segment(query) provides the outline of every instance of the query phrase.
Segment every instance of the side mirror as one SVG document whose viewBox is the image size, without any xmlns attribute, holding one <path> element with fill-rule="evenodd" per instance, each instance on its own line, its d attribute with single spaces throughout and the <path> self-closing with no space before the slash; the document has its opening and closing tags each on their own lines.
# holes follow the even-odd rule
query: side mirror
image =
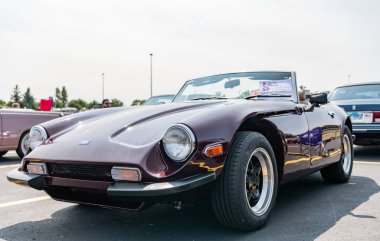
<svg viewBox="0 0 380 241">
<path fill-rule="evenodd" d="M 314 94 L 309 96 L 309 100 L 311 104 L 318 106 L 320 105 L 327 104 L 328 102 L 328 97 L 326 93 L 320 93 L 318 94 Z"/>
<path fill-rule="evenodd" d="M 227 81 L 224 86 L 225 89 L 229 88 L 233 88 L 240 85 L 240 79 L 234 79 Z"/>
</svg>

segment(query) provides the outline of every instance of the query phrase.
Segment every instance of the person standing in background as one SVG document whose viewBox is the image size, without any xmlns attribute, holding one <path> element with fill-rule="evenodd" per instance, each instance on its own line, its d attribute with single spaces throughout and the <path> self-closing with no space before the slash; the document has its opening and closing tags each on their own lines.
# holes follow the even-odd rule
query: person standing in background
<svg viewBox="0 0 380 241">
<path fill-rule="evenodd" d="M 102 108 L 107 108 L 111 107 L 111 105 L 109 101 L 109 99 L 104 99 L 102 102 Z"/>
</svg>

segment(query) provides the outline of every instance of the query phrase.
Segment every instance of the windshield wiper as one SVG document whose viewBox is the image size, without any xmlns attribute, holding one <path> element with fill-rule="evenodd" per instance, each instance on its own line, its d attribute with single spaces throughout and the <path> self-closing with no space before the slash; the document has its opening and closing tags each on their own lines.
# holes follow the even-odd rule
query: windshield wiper
<svg viewBox="0 0 380 241">
<path fill-rule="evenodd" d="M 225 97 L 212 96 L 208 96 L 210 97 L 202 97 L 191 99 L 192 100 L 204 100 L 219 99 L 229 99 Z"/>
<path fill-rule="evenodd" d="M 271 97 L 291 97 L 291 95 L 278 95 L 272 94 L 274 95 L 257 95 L 245 97 L 245 99 L 252 99 L 256 98 Z"/>
</svg>

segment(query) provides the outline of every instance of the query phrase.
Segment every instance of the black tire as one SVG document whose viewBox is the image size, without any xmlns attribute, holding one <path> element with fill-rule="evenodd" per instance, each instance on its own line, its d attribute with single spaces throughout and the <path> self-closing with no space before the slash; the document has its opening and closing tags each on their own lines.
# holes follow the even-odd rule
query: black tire
<svg viewBox="0 0 380 241">
<path fill-rule="evenodd" d="M 4 156 L 8 151 L 0 151 L 0 157 Z"/>
<path fill-rule="evenodd" d="M 353 145 L 352 137 L 350 129 L 345 125 L 342 141 L 342 152 L 341 157 L 339 161 L 320 170 L 323 180 L 329 183 L 343 183 L 347 182 L 350 178 L 352 172 L 354 156 Z M 350 160 L 346 159 L 346 161 L 349 161 L 348 166 L 345 162 L 345 158 L 350 158 Z M 346 142 L 347 147 L 344 146 L 345 139 L 347 137 Z M 349 146 L 349 150 L 347 149 Z"/>
<path fill-rule="evenodd" d="M 271 211 L 275 204 L 277 194 L 278 180 L 277 166 L 275 156 L 272 148 L 269 142 L 262 134 L 255 132 L 239 132 L 235 140 L 232 145 L 225 164 L 223 172 L 217 181 L 216 186 L 212 193 L 212 199 L 213 209 L 217 218 L 221 224 L 227 227 L 239 230 L 250 231 L 259 229 L 268 221 Z M 258 160 L 255 155 L 258 151 L 268 154 L 262 156 L 267 157 L 270 168 L 267 168 L 269 174 L 265 177 L 271 176 L 271 192 L 267 195 L 263 196 L 264 184 L 260 184 L 263 187 L 253 189 L 259 192 L 259 198 L 253 195 L 252 186 L 248 175 L 249 165 Z M 250 203 L 251 199 L 248 198 L 248 192 L 250 197 L 256 197 L 256 201 L 265 197 L 269 197 L 264 199 L 266 203 L 264 211 L 258 215 L 252 210 L 259 204 Z M 261 172 L 259 179 L 261 183 L 264 177 Z"/>
<path fill-rule="evenodd" d="M 26 153 L 27 155 L 27 149 L 24 153 L 23 149 L 22 144 L 25 138 L 29 138 L 29 131 L 27 132 L 25 132 L 21 137 L 19 141 L 19 144 L 16 150 L 16 152 L 21 159 L 25 156 Z"/>
</svg>

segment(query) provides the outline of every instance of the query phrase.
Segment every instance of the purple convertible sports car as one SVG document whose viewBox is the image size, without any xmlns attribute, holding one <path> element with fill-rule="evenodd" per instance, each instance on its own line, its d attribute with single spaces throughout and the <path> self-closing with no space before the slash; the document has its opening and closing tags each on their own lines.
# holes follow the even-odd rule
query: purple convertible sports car
<svg viewBox="0 0 380 241">
<path fill-rule="evenodd" d="M 241 230 L 256 230 L 266 223 L 275 204 L 279 185 L 320 170 L 324 181 L 338 183 L 348 182 L 353 166 L 352 129 L 351 120 L 342 109 L 328 102 L 326 93 L 310 96 L 310 103 L 300 98 L 297 92 L 296 76 L 294 72 L 241 72 L 199 78 L 187 81 L 171 103 L 159 105 L 104 109 L 85 112 L 50 121 L 32 128 L 31 151 L 24 159 L 21 166 L 7 174 L 10 181 L 44 191 L 56 200 L 139 211 L 158 202 L 172 202 L 177 208 L 181 203 L 210 195 L 215 214 L 222 225 Z"/>
</svg>

